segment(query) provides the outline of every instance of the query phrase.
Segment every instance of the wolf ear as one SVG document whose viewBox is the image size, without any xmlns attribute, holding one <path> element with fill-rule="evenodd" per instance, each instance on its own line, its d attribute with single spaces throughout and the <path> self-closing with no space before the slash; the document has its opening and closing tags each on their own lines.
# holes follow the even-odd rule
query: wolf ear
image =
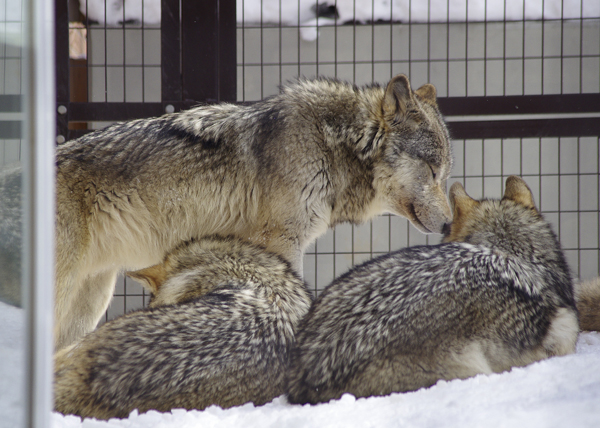
<svg viewBox="0 0 600 428">
<path fill-rule="evenodd" d="M 515 176 L 509 176 L 506 181 L 505 190 L 504 194 L 503 199 L 511 200 L 520 204 L 526 207 L 536 209 L 532 193 L 527 185 L 524 180 L 519 177 Z"/>
<path fill-rule="evenodd" d="M 126 272 L 126 275 L 141 282 L 144 287 L 154 295 L 156 295 L 159 289 L 162 284 L 166 279 L 166 271 L 163 264 L 159 264 L 147 268 L 135 271 Z"/>
<path fill-rule="evenodd" d="M 382 106 L 384 117 L 387 121 L 392 121 L 397 117 L 401 117 L 406 113 L 407 105 L 413 100 L 413 96 L 408 77 L 402 74 L 400 74 L 391 79 L 386 88 L 382 104 Z"/>
<path fill-rule="evenodd" d="M 433 106 L 437 106 L 437 98 L 436 89 L 434 85 L 428 83 L 415 90 L 414 92 L 421 100 Z"/>
<path fill-rule="evenodd" d="M 479 203 L 468 195 L 465 190 L 461 183 L 455 182 L 451 187 L 449 193 L 449 198 L 451 206 L 453 210 L 453 222 L 456 222 L 459 218 L 469 214 Z"/>
</svg>

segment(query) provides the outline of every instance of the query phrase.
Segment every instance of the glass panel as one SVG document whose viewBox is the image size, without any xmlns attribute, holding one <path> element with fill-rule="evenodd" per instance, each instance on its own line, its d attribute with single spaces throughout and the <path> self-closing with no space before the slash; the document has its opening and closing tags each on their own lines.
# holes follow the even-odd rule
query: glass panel
<svg viewBox="0 0 600 428">
<path fill-rule="evenodd" d="M 24 426 L 25 348 L 25 314 L 23 309 L 21 277 L 22 277 L 22 207 L 21 156 L 22 148 L 21 131 L 23 116 L 22 96 L 23 92 L 23 21 L 21 0 L 0 0 L 0 326 L 0 362 L 0 427 L 17 427 Z"/>
<path fill-rule="evenodd" d="M 47 0 L 0 0 L 0 326 L 0 427 L 31 427 L 42 428 L 48 426 L 51 407 L 52 304 L 54 213 L 54 118 L 55 90 L 53 41 L 54 29 L 54 2 Z"/>
</svg>

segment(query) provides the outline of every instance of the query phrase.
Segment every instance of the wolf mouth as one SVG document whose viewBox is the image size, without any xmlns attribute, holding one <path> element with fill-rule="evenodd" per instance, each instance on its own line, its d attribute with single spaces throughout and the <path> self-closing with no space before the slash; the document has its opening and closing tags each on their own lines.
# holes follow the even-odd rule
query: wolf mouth
<svg viewBox="0 0 600 428">
<path fill-rule="evenodd" d="M 421 222 L 417 214 L 414 205 L 412 203 L 408 205 L 408 212 L 410 216 L 409 218 L 412 223 L 419 229 L 423 232 L 426 233 L 433 233 L 432 231 Z"/>
</svg>

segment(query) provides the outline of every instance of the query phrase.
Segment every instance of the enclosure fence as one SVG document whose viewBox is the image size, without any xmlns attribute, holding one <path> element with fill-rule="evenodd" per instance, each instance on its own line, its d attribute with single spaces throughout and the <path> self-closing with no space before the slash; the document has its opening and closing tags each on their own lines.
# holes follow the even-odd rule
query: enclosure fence
<svg viewBox="0 0 600 428">
<path fill-rule="evenodd" d="M 56 0 L 58 144 L 115 121 L 154 116 L 199 104 L 225 101 L 251 103 L 277 93 L 281 85 L 300 76 L 331 76 L 361 85 L 376 82 L 384 84 L 397 73 L 407 73 L 414 88 L 428 82 L 434 84 L 453 139 L 454 165 L 450 182 L 461 181 L 472 197 L 501 197 L 507 175 L 521 175 L 532 189 L 537 204 L 558 234 L 575 277 L 587 279 L 599 275 L 600 2 L 596 0 L 428 0 L 334 0 L 323 2 L 304 0 L 142 0 L 138 5 L 110 11 L 105 2 Z M 304 257 L 304 277 L 317 294 L 335 277 L 367 259 L 407 246 L 439 243 L 440 235 L 423 235 L 402 218 L 386 214 L 360 226 L 341 224 L 310 246 Z M 140 286 L 121 277 L 107 318 L 144 305 L 147 299 Z M 3 96 L 10 94 L 10 51 L 5 51 L 0 67 Z M 0 162 L 18 156 L 18 138 L 3 140 Z"/>
</svg>

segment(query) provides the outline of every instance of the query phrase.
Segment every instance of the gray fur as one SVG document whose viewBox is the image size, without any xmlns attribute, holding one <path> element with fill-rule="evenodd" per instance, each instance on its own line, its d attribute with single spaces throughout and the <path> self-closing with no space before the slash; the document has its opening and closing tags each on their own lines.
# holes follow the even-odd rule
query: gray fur
<svg viewBox="0 0 600 428">
<path fill-rule="evenodd" d="M 58 352 L 55 358 L 55 410 L 64 413 L 96 418 L 127 417 L 134 408 L 144 412 L 152 409 L 167 411 L 173 408 L 202 409 L 212 404 L 229 407 L 252 401 L 257 405 L 263 404 L 284 393 L 284 376 L 297 325 L 308 310 L 312 299 L 307 287 L 286 260 L 254 245 L 231 238 L 207 238 L 182 244 L 167 256 L 158 269 L 136 272 L 133 276 L 153 282 L 154 301 L 151 308 L 130 313 L 106 323 L 77 343 Z M 186 289 L 179 297 L 173 298 L 173 285 Z M 172 297 L 169 304 L 160 304 L 163 292 Z M 155 280 L 162 275 L 164 282 Z"/>
<path fill-rule="evenodd" d="M 451 189 L 450 199 L 454 207 L 454 219 L 441 245 L 406 248 L 358 266 L 334 281 L 319 297 L 300 326 L 290 365 L 288 389 L 290 403 L 316 403 L 338 398 L 347 392 L 359 397 L 403 392 L 433 385 L 440 379 L 466 378 L 481 373 L 499 372 L 552 356 L 574 352 L 578 329 L 572 282 L 567 264 L 555 235 L 533 204 L 531 193 L 523 181 L 516 177 L 508 177 L 504 199 L 475 201 L 468 197 L 458 182 Z"/>
<path fill-rule="evenodd" d="M 4 166 L 0 174 L 0 292 L 0 300 L 10 304 L 18 306 L 22 306 L 21 280 L 22 260 L 22 220 L 21 199 L 22 185 L 21 168 L 17 165 Z"/>
<path fill-rule="evenodd" d="M 595 278 L 575 283 L 575 288 L 577 305 L 580 315 L 580 326 L 581 330 L 590 331 L 600 331 L 600 278 Z"/>
<path fill-rule="evenodd" d="M 386 211 L 406 217 L 424 233 L 439 232 L 451 215 L 444 189 L 452 164 L 448 133 L 437 107 L 434 86 L 427 84 L 413 92 L 406 76 L 398 75 L 385 87 L 374 85 L 361 88 L 332 79 L 302 80 L 283 88 L 280 94 L 249 106 L 226 104 L 203 106 L 161 117 L 116 124 L 59 146 L 56 153 L 57 175 L 56 345 L 58 349 L 94 328 L 110 301 L 118 271 L 139 269 L 159 263 L 165 253 L 182 241 L 214 234 L 237 236 L 285 257 L 299 273 L 302 269 L 302 256 L 308 245 L 329 228 L 343 222 L 360 223 Z"/>
</svg>

